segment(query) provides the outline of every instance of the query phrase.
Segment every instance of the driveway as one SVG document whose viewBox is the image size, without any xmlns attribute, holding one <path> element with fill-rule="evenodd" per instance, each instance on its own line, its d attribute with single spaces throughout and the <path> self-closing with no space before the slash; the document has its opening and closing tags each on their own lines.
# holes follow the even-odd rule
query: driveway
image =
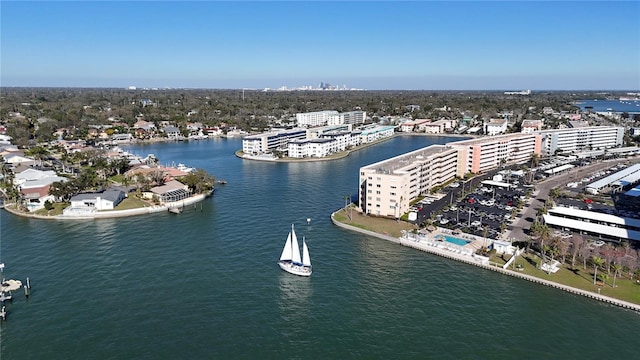
<svg viewBox="0 0 640 360">
<path fill-rule="evenodd" d="M 579 173 L 583 174 L 590 173 L 595 173 L 621 163 L 627 162 L 629 159 L 618 159 L 614 160 L 608 160 L 602 161 L 585 166 L 576 168 L 564 174 L 548 178 L 536 184 L 536 190 L 529 202 L 529 206 L 524 208 L 525 210 L 512 225 L 508 226 L 503 238 L 508 239 L 514 238 L 522 241 L 526 239 L 525 231 L 529 228 L 536 216 L 537 210 L 543 206 L 551 189 L 557 187 L 561 187 L 572 179 L 575 179 L 575 175 Z"/>
</svg>

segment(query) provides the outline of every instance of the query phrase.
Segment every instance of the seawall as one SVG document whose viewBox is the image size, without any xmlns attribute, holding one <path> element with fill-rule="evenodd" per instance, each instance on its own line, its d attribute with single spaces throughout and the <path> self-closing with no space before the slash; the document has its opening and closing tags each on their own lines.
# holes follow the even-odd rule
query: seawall
<svg viewBox="0 0 640 360">
<path fill-rule="evenodd" d="M 4 209 L 10 213 L 22 217 L 46 220 L 87 220 L 125 217 L 165 212 L 172 208 L 180 208 L 197 203 L 204 200 L 207 196 L 206 194 L 198 194 L 182 201 L 167 203 L 159 205 L 123 210 L 113 210 L 74 215 L 67 215 L 47 216 L 39 215 L 17 211 L 9 206 L 5 206 Z"/>
<path fill-rule="evenodd" d="M 640 312 L 640 305 L 610 297 L 593 292 L 572 287 L 518 272 L 503 268 L 485 264 L 478 258 L 464 256 L 450 251 L 409 240 L 390 236 L 363 229 L 339 222 L 334 218 L 335 212 L 331 214 L 331 220 L 333 224 L 344 229 L 360 233 L 392 242 L 443 257 L 479 267 L 496 272 L 515 277 L 539 284 L 551 287 L 575 294 L 583 296 L 624 308 Z"/>
</svg>

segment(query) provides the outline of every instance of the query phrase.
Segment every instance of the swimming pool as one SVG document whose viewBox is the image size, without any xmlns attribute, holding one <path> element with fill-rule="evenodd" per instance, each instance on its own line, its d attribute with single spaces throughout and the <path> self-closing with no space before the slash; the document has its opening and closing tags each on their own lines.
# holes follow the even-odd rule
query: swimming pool
<svg viewBox="0 0 640 360">
<path fill-rule="evenodd" d="M 445 240 L 446 241 L 459 246 L 464 246 L 469 243 L 470 243 L 470 241 L 447 235 L 441 234 L 439 235 L 437 235 L 436 238 L 441 238 Z"/>
</svg>

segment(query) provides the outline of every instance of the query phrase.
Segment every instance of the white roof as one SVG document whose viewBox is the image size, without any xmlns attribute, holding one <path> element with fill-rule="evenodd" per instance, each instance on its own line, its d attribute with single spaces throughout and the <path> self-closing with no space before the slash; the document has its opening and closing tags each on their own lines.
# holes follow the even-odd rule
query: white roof
<svg viewBox="0 0 640 360">
<path fill-rule="evenodd" d="M 545 223 L 562 227 L 587 231 L 592 233 L 596 233 L 614 237 L 633 240 L 640 241 L 640 231 L 628 230 L 623 228 L 587 222 L 550 215 L 547 214 L 543 216 Z"/>
<path fill-rule="evenodd" d="M 495 181 L 491 180 L 486 180 L 481 182 L 483 184 L 491 186 L 508 187 L 512 187 L 513 185 L 508 183 Z"/>
<path fill-rule="evenodd" d="M 608 185 L 612 184 L 618 180 L 622 179 L 629 175 L 634 173 L 640 171 L 640 164 L 634 164 L 634 165 L 615 173 L 608 176 L 604 178 L 594 182 L 586 186 L 588 188 L 592 188 L 598 190 Z"/>
<path fill-rule="evenodd" d="M 567 164 L 548 170 L 546 170 L 545 173 L 549 174 L 553 174 L 564 171 L 570 169 L 574 168 L 575 166 L 571 164 Z"/>
<path fill-rule="evenodd" d="M 631 218 L 627 218 L 598 212 L 583 210 L 567 207 L 554 207 L 549 210 L 549 214 L 554 214 L 552 213 L 577 217 L 594 221 L 605 222 L 607 223 L 620 225 L 622 226 L 627 225 L 640 228 L 640 220 Z M 564 220 L 570 220 L 568 219 L 563 219 Z"/>
</svg>

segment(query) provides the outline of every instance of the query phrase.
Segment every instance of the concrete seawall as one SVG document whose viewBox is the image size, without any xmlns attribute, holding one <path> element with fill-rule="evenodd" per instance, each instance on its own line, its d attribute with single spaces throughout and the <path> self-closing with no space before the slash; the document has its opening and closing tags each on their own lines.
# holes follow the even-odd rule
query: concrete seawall
<svg viewBox="0 0 640 360">
<path fill-rule="evenodd" d="M 9 206 L 5 206 L 4 209 L 10 213 L 22 217 L 46 220 L 87 220 L 125 217 L 149 214 L 161 212 L 166 212 L 171 208 L 180 208 L 197 203 L 204 200 L 208 195 L 200 194 L 188 198 L 182 201 L 167 203 L 159 205 L 123 210 L 115 210 L 96 212 L 74 215 L 67 215 L 47 216 L 39 215 L 17 211 Z"/>
<path fill-rule="evenodd" d="M 640 305 L 602 295 L 597 293 L 576 288 L 539 278 L 529 275 L 495 266 L 485 264 L 473 257 L 464 256 L 444 249 L 423 244 L 410 240 L 399 238 L 377 233 L 339 222 L 334 217 L 335 212 L 331 214 L 331 220 L 333 224 L 344 229 L 360 233 L 392 242 L 443 257 L 479 267 L 496 272 L 526 280 L 532 282 L 562 290 L 571 293 L 583 296 L 624 308 L 640 312 Z"/>
</svg>

